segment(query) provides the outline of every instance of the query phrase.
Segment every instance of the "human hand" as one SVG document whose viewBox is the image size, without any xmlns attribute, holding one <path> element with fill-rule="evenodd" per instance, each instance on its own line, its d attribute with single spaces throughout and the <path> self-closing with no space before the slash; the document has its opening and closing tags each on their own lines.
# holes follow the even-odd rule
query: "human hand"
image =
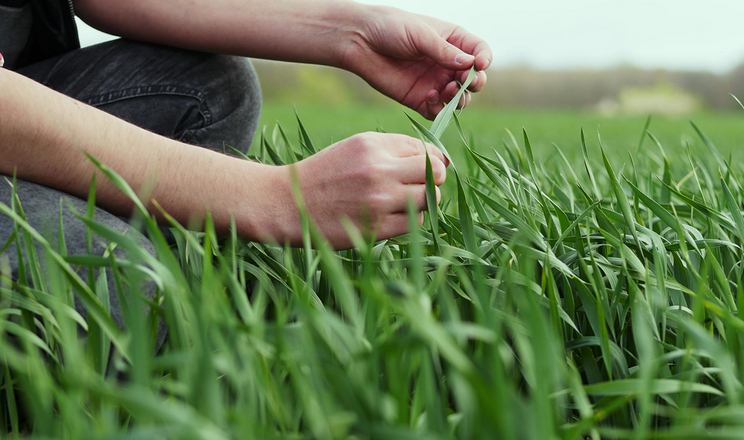
<svg viewBox="0 0 744 440">
<path fill-rule="evenodd" d="M 432 18 L 385 7 L 370 7 L 363 25 L 344 53 L 343 66 L 359 75 L 379 91 L 418 112 L 428 119 L 433 119 L 455 95 L 459 89 L 457 81 L 464 82 L 473 64 L 478 72 L 468 89 L 471 93 L 480 91 L 486 83 L 485 69 L 491 64 L 492 52 L 487 43 L 458 26 Z M 466 93 L 458 105 L 464 108 L 470 101 L 470 94 Z"/>
<path fill-rule="evenodd" d="M 340 220 L 346 216 L 361 231 L 374 233 L 377 239 L 391 238 L 408 232 L 407 213 L 408 199 L 412 199 L 419 214 L 419 224 L 423 223 L 423 211 L 427 209 L 425 182 L 427 149 L 431 161 L 435 185 L 440 186 L 446 179 L 446 159 L 437 148 L 410 137 L 396 134 L 370 133 L 356 135 L 331 146 L 296 164 L 285 167 L 289 180 L 293 167 L 300 184 L 303 199 L 309 215 L 334 248 L 340 249 L 352 247 L 352 243 Z M 302 231 L 298 211 L 294 209 L 285 216 L 283 238 L 294 245 L 300 245 L 302 241 Z M 437 200 L 441 197 L 437 187 Z"/>
</svg>

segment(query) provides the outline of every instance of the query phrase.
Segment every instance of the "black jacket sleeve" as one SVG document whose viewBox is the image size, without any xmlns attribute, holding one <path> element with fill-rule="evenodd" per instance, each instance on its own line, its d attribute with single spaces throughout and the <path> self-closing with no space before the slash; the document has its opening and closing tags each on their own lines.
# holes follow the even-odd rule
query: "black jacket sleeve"
<svg viewBox="0 0 744 440">
<path fill-rule="evenodd" d="M 33 18 L 31 34 L 28 43 L 19 60 L 18 67 L 22 67 L 48 58 L 62 54 L 80 47 L 77 29 L 75 24 L 72 0 L 30 0 Z"/>
</svg>

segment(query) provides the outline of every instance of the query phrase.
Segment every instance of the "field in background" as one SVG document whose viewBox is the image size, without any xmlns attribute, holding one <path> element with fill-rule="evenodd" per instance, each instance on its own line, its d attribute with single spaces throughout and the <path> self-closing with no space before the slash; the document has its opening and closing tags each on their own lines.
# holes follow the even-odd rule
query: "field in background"
<svg viewBox="0 0 744 440">
<path fill-rule="evenodd" d="M 561 165 L 559 161 L 552 161 L 556 144 L 576 167 L 581 166 L 580 131 L 584 130 L 591 160 L 600 163 L 598 133 L 613 164 L 620 166 L 628 160 L 628 152 L 635 152 L 646 122 L 646 116 L 604 116 L 592 111 L 564 109 L 508 109 L 483 107 L 474 104 L 461 114 L 461 121 L 467 135 L 473 138 L 472 144 L 480 151 L 494 149 L 503 153 L 503 142 L 511 142 L 507 129 L 521 142 L 522 128 L 526 129 L 539 160 L 549 167 L 551 163 Z M 295 108 L 309 133 L 318 145 L 323 147 L 359 132 L 377 130 L 415 135 L 411 125 L 404 113 L 404 108 L 394 103 L 320 104 L 299 104 L 294 107 L 285 102 L 265 102 L 261 125 L 270 133 L 278 122 L 287 133 L 294 133 L 296 129 Z M 680 117 L 663 116 L 653 117 L 648 131 L 658 139 L 671 161 L 684 160 L 688 145 L 695 156 L 705 154 L 703 145 L 690 123 L 692 121 L 709 136 L 725 157 L 731 156 L 734 164 L 744 161 L 744 149 L 741 144 L 744 139 L 744 110 L 728 112 L 703 112 Z M 442 138 L 456 160 L 462 157 L 461 142 L 455 128 L 451 127 Z M 658 153 L 658 149 L 653 142 L 646 142 L 643 147 Z"/>
</svg>

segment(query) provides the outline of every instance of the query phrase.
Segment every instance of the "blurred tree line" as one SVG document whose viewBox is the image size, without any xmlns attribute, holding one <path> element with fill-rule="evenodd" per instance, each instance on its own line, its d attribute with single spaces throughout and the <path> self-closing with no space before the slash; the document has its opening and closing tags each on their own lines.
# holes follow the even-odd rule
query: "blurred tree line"
<svg viewBox="0 0 744 440">
<path fill-rule="evenodd" d="M 731 95 L 739 97 L 744 101 L 744 63 L 724 75 L 708 72 L 653 70 L 644 70 L 628 66 L 604 70 L 542 71 L 524 67 L 505 69 L 491 69 L 487 72 L 489 85 L 477 98 L 479 105 L 514 107 L 588 108 L 618 110 L 634 107 L 635 103 L 627 104 L 628 99 L 641 103 L 675 98 L 669 102 L 672 106 L 679 102 L 682 95 L 686 98 L 685 103 L 695 103 L 694 109 L 703 108 L 725 110 L 740 108 L 738 104 Z M 345 71 L 317 66 L 272 62 L 256 60 L 254 64 L 261 80 L 265 99 L 292 102 L 326 102 L 330 104 L 342 104 L 353 101 L 380 101 L 385 99 L 367 85 L 363 80 Z M 640 107 L 639 112 L 649 111 Z M 646 96 L 645 100 L 637 97 Z"/>
</svg>

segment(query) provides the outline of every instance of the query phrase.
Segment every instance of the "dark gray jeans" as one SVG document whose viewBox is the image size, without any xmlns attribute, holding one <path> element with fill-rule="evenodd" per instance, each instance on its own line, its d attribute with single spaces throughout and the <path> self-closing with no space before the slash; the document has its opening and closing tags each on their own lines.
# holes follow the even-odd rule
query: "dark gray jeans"
<svg viewBox="0 0 744 440">
<path fill-rule="evenodd" d="M 20 73 L 58 91 L 158 134 L 219 151 L 226 150 L 226 145 L 247 153 L 257 128 L 261 106 L 261 95 L 257 77 L 249 61 L 243 58 L 196 52 L 125 40 L 117 40 L 78 50 L 20 69 Z M 86 228 L 69 209 L 67 201 L 80 213 L 85 213 L 86 201 L 30 182 L 19 181 L 16 189 L 29 223 L 40 230 L 50 228 L 56 237 L 61 199 L 63 208 L 64 235 L 69 255 L 87 255 Z M 99 208 L 95 214 L 96 221 L 120 231 L 140 237 L 144 247 L 153 252 L 151 243 L 131 228 L 126 221 Z M 14 231 L 14 221 L 0 214 L 0 247 Z M 114 286 L 110 284 L 112 316 L 121 328 L 123 321 Z M 14 278 L 18 277 L 18 259 L 14 245 L 4 253 L 9 257 Z M 12 192 L 9 185 L 0 182 L 0 202 L 10 205 Z M 102 255 L 108 243 L 100 239 L 94 239 L 93 254 Z M 155 289 L 150 283 L 143 293 L 152 299 Z M 76 298 L 76 309 L 85 317 L 85 310 Z M 158 345 L 164 337 L 164 328 L 158 336 Z"/>
</svg>

